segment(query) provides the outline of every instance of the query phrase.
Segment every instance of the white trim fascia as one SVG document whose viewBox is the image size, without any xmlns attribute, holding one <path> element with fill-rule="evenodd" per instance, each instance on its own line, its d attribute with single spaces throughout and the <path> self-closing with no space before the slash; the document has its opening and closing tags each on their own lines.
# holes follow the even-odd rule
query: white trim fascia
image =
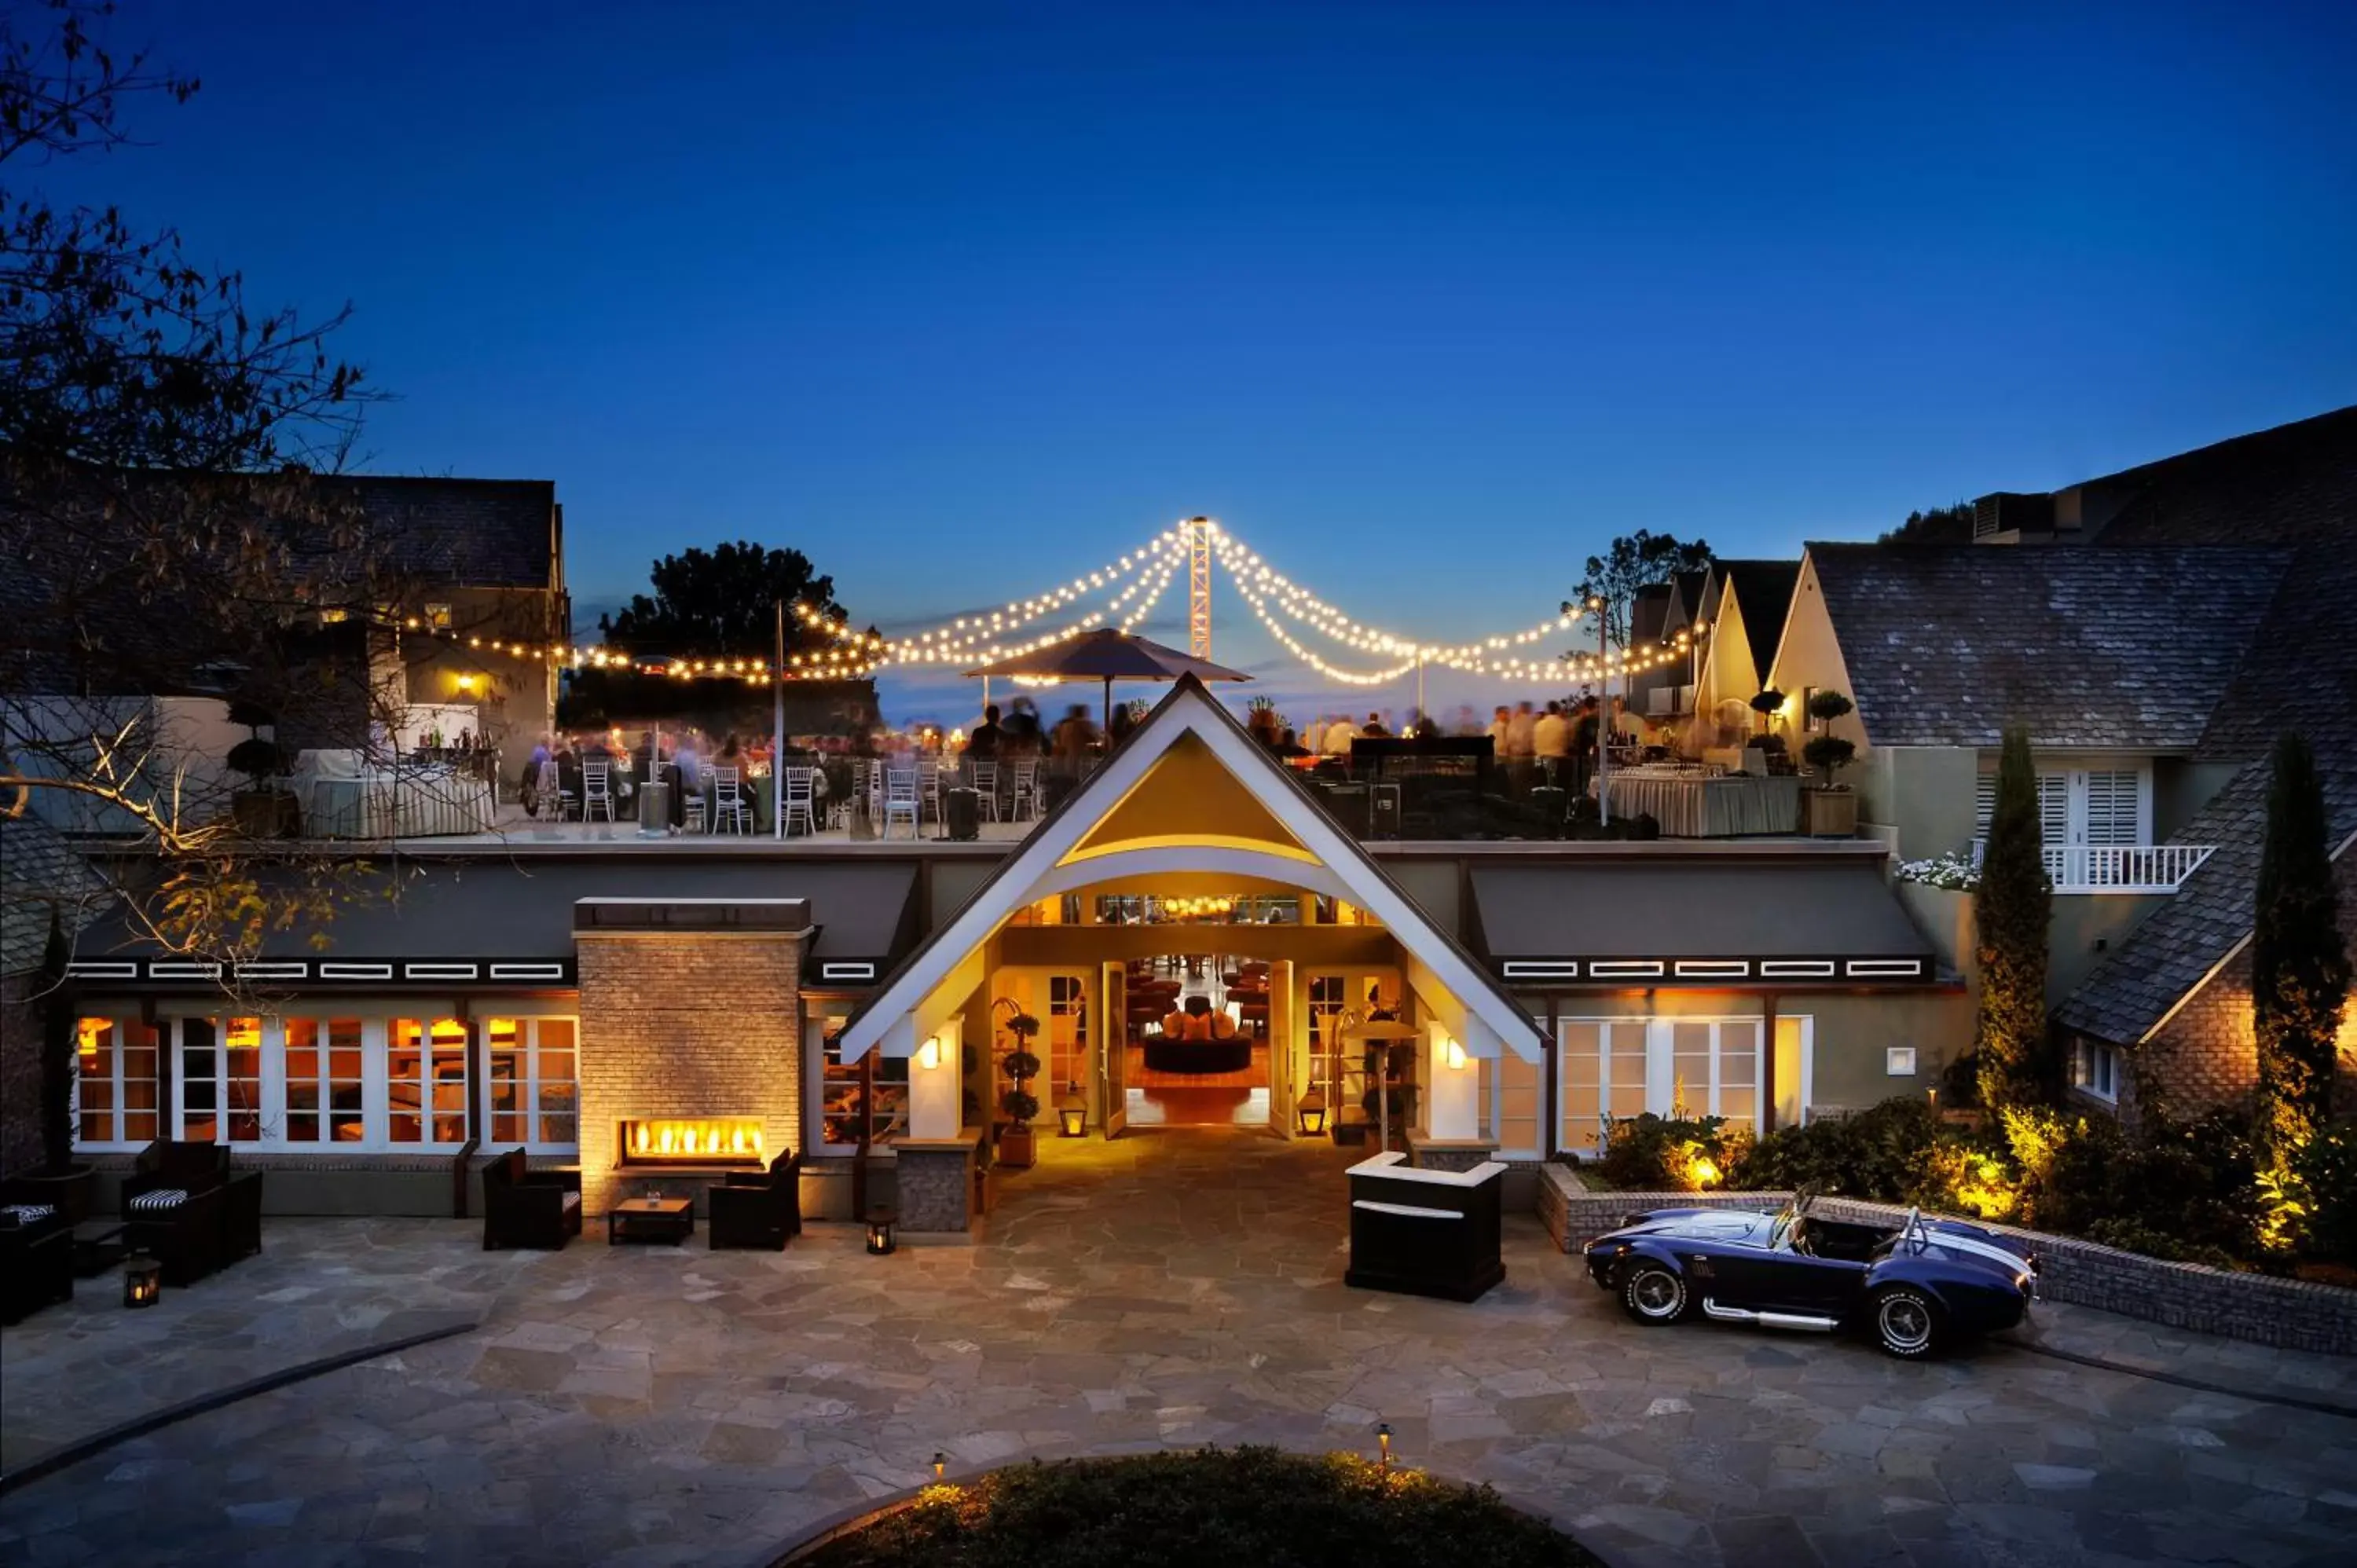
<svg viewBox="0 0 2357 1568">
<path fill-rule="evenodd" d="M 1082 784 L 1080 803 L 1100 796 L 1106 805 L 1092 811 L 1063 807 L 1060 820 L 1045 823 L 893 982 L 874 998 L 840 1038 L 840 1059 L 853 1062 L 896 1034 L 894 1025 L 925 1002 L 968 952 L 978 947 L 1017 908 L 1039 897 L 1035 890 L 1187 733 L 1193 733 L 1219 758 L 1233 779 L 1316 859 L 1318 866 L 1286 857 L 1267 857 L 1285 865 L 1284 879 L 1299 885 L 1319 866 L 1344 889 L 1343 896 L 1371 912 L 1407 953 L 1431 967 L 1437 983 L 1525 1060 L 1539 1060 L 1543 1045 L 1533 1025 L 1385 877 L 1359 846 L 1272 770 L 1275 767 L 1200 689 L 1181 686 L 1102 770 Z M 1106 865 L 1118 855 L 1082 862 L 1090 881 L 1106 880 Z M 900 1030 L 895 1043 L 912 1052 L 915 1030 Z"/>
</svg>

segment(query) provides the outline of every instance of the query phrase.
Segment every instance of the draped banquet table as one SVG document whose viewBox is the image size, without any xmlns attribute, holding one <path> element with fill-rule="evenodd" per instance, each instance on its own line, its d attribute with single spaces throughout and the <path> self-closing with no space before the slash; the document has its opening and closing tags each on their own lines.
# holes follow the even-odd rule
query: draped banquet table
<svg viewBox="0 0 2357 1568">
<path fill-rule="evenodd" d="M 391 768 L 365 768 L 354 751 L 302 752 L 294 780 L 304 805 L 306 832 L 317 837 L 375 839 L 457 835 L 492 831 L 497 819 L 492 784 L 445 764 L 397 765 Z"/>
<path fill-rule="evenodd" d="M 1798 831 L 1800 779 L 1796 776 L 1705 776 L 1695 773 L 1658 773 L 1643 771 L 1610 773 L 1608 784 L 1611 814 L 1616 818 L 1652 815 L 1665 837 L 1700 838 L 1787 833 Z"/>
</svg>

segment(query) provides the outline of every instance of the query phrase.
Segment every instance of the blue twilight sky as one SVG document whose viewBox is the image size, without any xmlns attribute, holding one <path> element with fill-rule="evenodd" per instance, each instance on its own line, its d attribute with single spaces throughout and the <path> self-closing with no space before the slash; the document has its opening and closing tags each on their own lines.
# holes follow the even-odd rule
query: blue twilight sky
<svg viewBox="0 0 2357 1568">
<path fill-rule="evenodd" d="M 805 548 L 859 616 L 892 627 L 1029 593 L 1189 513 L 1209 512 L 1345 610 L 1422 638 L 1453 640 L 1540 620 L 1610 534 L 1640 527 L 1706 536 L 1724 554 L 1792 554 L 1805 537 L 1871 536 L 1911 510 L 1996 489 L 2051 486 L 2357 400 L 2355 5 L 1282 5 L 882 3 L 664 5 L 124 0 L 119 30 L 206 82 L 188 107 L 141 110 L 145 145 L 45 177 L 55 188 L 179 225 L 196 255 L 242 267 L 260 298 L 358 308 L 343 347 L 400 399 L 374 413 L 366 447 L 382 471 L 554 478 L 566 510 L 570 579 L 585 605 L 627 594 L 658 550 L 738 536 Z M 1223 591 L 1221 653 L 1254 665 L 1275 650 Z"/>
</svg>

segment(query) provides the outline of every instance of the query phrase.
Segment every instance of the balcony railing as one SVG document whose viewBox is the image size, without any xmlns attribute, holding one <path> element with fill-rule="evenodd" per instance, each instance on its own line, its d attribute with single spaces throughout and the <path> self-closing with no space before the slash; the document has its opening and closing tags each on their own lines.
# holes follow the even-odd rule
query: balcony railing
<svg viewBox="0 0 2357 1568">
<path fill-rule="evenodd" d="M 2159 845 L 2048 845 L 2041 848 L 2042 862 L 2057 894 L 2168 894 L 2177 892 L 2184 881 L 2210 857 L 2215 846 L 2170 843 Z M 1985 841 L 1974 841 L 1974 864 L 1981 862 Z"/>
</svg>

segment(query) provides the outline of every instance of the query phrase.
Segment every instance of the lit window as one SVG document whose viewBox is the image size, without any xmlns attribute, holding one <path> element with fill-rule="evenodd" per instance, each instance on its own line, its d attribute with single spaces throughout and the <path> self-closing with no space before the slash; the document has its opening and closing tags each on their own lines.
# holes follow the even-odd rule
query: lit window
<svg viewBox="0 0 2357 1568">
<path fill-rule="evenodd" d="M 813 1030 L 822 1034 L 820 1102 L 820 1140 L 827 1145 L 852 1148 L 860 1142 L 862 1087 L 860 1063 L 842 1061 L 839 1036 L 848 1015 L 813 1014 L 805 1015 L 805 1036 Z M 873 1074 L 866 1112 L 870 1145 L 890 1142 L 906 1131 L 909 1067 L 908 1058 L 886 1056 L 879 1050 L 872 1052 Z M 967 1120 L 974 1120 L 974 1112 L 969 1107 Z"/>
<path fill-rule="evenodd" d="M 357 1144 L 364 1141 L 362 1024 L 358 1018 L 297 1018 L 285 1021 L 284 1140 L 290 1144 Z"/>
<path fill-rule="evenodd" d="M 452 607 L 448 603 L 430 603 L 425 606 L 425 620 L 428 628 L 439 631 L 450 629 L 453 623 Z"/>
<path fill-rule="evenodd" d="M 458 1146 L 467 1139 L 468 1062 L 466 1025 L 455 1019 L 439 1019 L 427 1024 L 410 1019 L 394 1019 L 390 1026 L 387 1062 L 390 1142 L 395 1144 Z"/>
<path fill-rule="evenodd" d="M 136 1020 L 85 1018 L 77 1021 L 77 1145 L 87 1149 L 111 1145 L 143 1146 L 159 1136 L 157 1082 L 158 1049 L 156 1031 Z"/>
<path fill-rule="evenodd" d="M 491 1140 L 500 1146 L 522 1144 L 533 1152 L 568 1153 L 577 1149 L 576 1025 L 572 1018 L 492 1018 L 486 1022 Z"/>
<path fill-rule="evenodd" d="M 225 1019 L 185 1018 L 173 1026 L 177 1037 L 178 1136 L 186 1141 L 249 1144 L 262 1141 L 261 1065 L 262 1022 L 254 1016 Z"/>
</svg>

